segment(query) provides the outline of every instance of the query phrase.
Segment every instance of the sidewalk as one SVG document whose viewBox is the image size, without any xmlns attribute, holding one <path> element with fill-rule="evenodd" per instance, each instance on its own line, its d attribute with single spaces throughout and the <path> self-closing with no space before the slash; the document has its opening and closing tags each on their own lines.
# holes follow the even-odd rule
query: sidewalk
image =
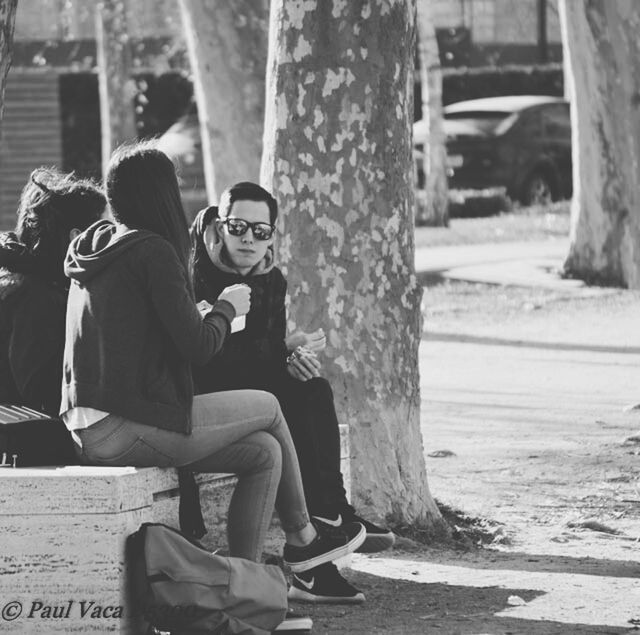
<svg viewBox="0 0 640 635">
<path fill-rule="evenodd" d="M 491 243 L 476 245 L 433 247 L 421 247 L 416 249 L 415 263 L 417 275 L 432 276 L 437 275 L 447 279 L 496 284 L 526 286 L 554 289 L 583 296 L 600 295 L 609 293 L 609 289 L 589 288 L 580 280 L 563 279 L 560 275 L 564 259 L 568 253 L 569 239 L 553 239 L 544 241 L 501 243 Z"/>
<path fill-rule="evenodd" d="M 364 613 L 350 609 L 323 623 L 321 618 L 335 613 L 314 609 L 318 633 L 478 634 L 515 633 L 546 635 L 629 632 L 640 617 L 640 444 L 624 442 L 640 429 L 640 411 L 623 412 L 627 404 L 640 401 L 640 294 L 619 290 L 587 288 L 581 282 L 561 279 L 557 273 L 567 251 L 567 240 L 417 249 L 416 269 L 424 277 L 529 287 L 533 296 L 542 289 L 552 290 L 554 301 L 504 316 L 447 312 L 427 319 L 420 355 L 423 436 L 431 493 L 441 502 L 497 524 L 495 547 L 471 553 L 442 552 L 436 549 L 353 557 L 354 583 L 362 585 L 368 599 L 362 610 L 375 613 L 374 627 L 365 626 Z"/>
</svg>

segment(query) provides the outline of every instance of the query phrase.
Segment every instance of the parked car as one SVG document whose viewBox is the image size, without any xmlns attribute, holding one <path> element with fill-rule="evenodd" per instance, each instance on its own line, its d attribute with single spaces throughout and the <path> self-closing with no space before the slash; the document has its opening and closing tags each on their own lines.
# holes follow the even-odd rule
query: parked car
<svg viewBox="0 0 640 635">
<path fill-rule="evenodd" d="M 565 100 L 548 96 L 505 96 L 457 102 L 444 108 L 444 131 L 446 136 L 447 170 L 450 189 L 484 189 L 505 186 L 508 196 L 524 205 L 543 204 L 563 198 L 569 198 L 572 192 L 571 133 L 569 106 Z M 426 140 L 426 121 L 414 123 L 415 156 L 420 157 Z M 418 181 L 422 177 L 418 166 Z"/>
</svg>

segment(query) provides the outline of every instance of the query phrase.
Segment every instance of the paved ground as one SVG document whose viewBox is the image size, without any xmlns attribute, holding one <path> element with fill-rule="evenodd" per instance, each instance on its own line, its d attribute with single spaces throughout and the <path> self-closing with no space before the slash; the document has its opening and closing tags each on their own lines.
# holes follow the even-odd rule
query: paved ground
<svg viewBox="0 0 640 635">
<path fill-rule="evenodd" d="M 625 412 L 623 407 L 640 400 L 640 295 L 584 288 L 580 283 L 561 280 L 556 273 L 566 249 L 566 241 L 417 250 L 417 270 L 431 282 L 439 277 L 531 286 L 532 301 L 515 314 L 497 322 L 480 316 L 455 319 L 455 311 L 429 317 L 420 353 L 423 400 L 423 426 L 431 490 L 441 502 L 495 522 L 495 550 L 468 554 L 438 552 L 392 553 L 385 557 L 355 557 L 352 567 L 364 577 L 360 581 L 375 598 L 375 579 L 404 581 L 404 593 L 412 593 L 413 621 L 384 623 L 383 616 L 376 628 L 345 623 L 337 630 L 335 621 L 317 621 L 316 632 L 457 633 L 625 633 L 640 616 L 640 442 L 627 441 L 640 431 L 640 410 Z M 535 293 L 538 288 L 552 289 L 557 301 L 536 306 Z M 456 600 L 443 608 L 442 595 L 447 590 Z M 480 591 L 493 592 L 490 599 Z"/>
</svg>

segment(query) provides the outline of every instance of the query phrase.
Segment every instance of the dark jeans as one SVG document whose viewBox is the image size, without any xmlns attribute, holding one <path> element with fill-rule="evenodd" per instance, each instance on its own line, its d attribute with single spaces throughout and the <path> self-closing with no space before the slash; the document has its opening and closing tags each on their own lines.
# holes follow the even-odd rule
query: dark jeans
<svg viewBox="0 0 640 635">
<path fill-rule="evenodd" d="M 340 441 L 339 424 L 335 409 L 332 388 L 325 378 L 314 378 L 305 382 L 297 380 L 287 374 L 283 376 L 272 387 L 272 391 L 279 401 L 292 436 L 298 457 L 309 512 L 313 515 L 333 517 L 345 511 L 348 506 L 340 465 Z"/>
<path fill-rule="evenodd" d="M 340 441 L 339 424 L 335 409 L 332 388 L 325 378 L 314 378 L 305 382 L 297 380 L 285 373 L 275 373 L 269 378 L 239 378 L 228 375 L 224 380 L 224 390 L 247 388 L 265 390 L 274 394 L 279 401 L 293 440 L 298 458 L 308 510 L 311 515 L 333 517 L 350 509 L 346 496 L 340 465 Z"/>
</svg>

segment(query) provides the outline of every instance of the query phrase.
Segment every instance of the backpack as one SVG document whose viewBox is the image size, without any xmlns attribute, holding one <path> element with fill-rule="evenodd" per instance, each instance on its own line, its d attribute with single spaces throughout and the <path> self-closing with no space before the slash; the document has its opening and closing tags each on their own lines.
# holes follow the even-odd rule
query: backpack
<svg viewBox="0 0 640 635">
<path fill-rule="evenodd" d="M 28 407 L 9 404 L 0 404 L 0 467 L 24 467 L 77 464 L 78 460 L 74 448 L 73 440 L 63 421 L 49 416 Z"/>
<path fill-rule="evenodd" d="M 216 634 L 223 635 L 267 635 L 284 620 L 287 609 L 287 587 L 283 572 L 276 565 L 263 565 L 241 558 L 225 557 L 211 553 L 194 540 L 186 537 L 177 530 L 159 523 L 144 523 L 136 532 L 127 538 L 126 553 L 135 612 L 156 629 L 182 635 Z"/>
</svg>

